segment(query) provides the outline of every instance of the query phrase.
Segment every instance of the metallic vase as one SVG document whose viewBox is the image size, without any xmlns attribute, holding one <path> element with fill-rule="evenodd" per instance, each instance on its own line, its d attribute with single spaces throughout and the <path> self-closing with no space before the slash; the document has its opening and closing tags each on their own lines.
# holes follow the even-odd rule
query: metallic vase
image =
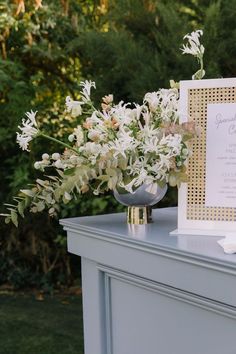
<svg viewBox="0 0 236 354">
<path fill-rule="evenodd" d="M 153 184 L 144 184 L 139 187 L 132 193 L 123 193 L 125 194 L 119 193 L 116 189 L 114 192 L 114 196 L 117 201 L 124 205 L 128 206 L 127 215 L 127 223 L 132 224 L 147 224 L 152 222 L 151 213 L 151 206 L 159 202 L 163 198 L 166 193 L 167 189 L 167 184 L 162 188 L 156 184 L 152 183 Z"/>
</svg>

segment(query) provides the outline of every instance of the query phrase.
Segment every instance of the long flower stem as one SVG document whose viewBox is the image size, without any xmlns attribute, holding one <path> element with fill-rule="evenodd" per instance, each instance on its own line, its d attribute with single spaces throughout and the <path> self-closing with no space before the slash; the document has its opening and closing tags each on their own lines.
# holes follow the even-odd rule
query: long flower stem
<svg viewBox="0 0 236 354">
<path fill-rule="evenodd" d="M 200 70 L 201 80 L 203 77 L 203 56 L 201 56 L 200 59 Z"/>
<path fill-rule="evenodd" d="M 78 151 L 74 148 L 70 146 L 70 145 L 63 142 L 55 138 L 49 136 L 43 133 L 39 133 L 38 137 L 39 136 L 40 136 L 52 141 L 57 143 L 73 151 L 77 154 L 78 154 Z"/>
</svg>

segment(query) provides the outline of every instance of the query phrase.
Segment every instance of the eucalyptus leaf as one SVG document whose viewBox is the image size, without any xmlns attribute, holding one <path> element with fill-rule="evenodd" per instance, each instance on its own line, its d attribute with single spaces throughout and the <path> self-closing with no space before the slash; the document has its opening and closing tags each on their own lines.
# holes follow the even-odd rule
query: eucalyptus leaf
<svg viewBox="0 0 236 354">
<path fill-rule="evenodd" d="M 18 208 L 17 206 L 19 214 L 23 217 L 24 217 L 24 213 L 25 205 L 24 201 L 22 201 L 18 203 Z"/>
<path fill-rule="evenodd" d="M 72 169 L 68 169 L 64 171 L 64 175 L 67 175 L 65 176 L 69 175 L 73 175 L 76 170 L 76 168 L 70 168 Z"/>
<path fill-rule="evenodd" d="M 16 212 L 12 210 L 11 211 L 11 220 L 16 227 L 18 227 L 18 217 Z"/>
</svg>

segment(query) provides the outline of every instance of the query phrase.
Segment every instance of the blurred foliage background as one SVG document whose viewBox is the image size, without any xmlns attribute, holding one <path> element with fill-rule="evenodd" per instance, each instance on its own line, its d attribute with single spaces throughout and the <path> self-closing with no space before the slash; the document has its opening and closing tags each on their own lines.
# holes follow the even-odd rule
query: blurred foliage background
<svg viewBox="0 0 236 354">
<path fill-rule="evenodd" d="M 148 91 L 154 91 L 161 87 L 169 87 L 169 80 L 191 79 L 191 75 L 196 71 L 195 63 L 191 58 L 182 55 L 179 49 L 183 41 L 183 35 L 195 29 L 204 29 L 203 43 L 206 49 L 205 62 L 207 78 L 230 77 L 236 76 L 236 28 L 235 24 L 236 10 L 236 0 L 146 0 L 0 0 L 0 150 L 1 156 L 0 179 L 0 211 L 4 212 L 3 202 L 11 202 L 13 195 L 33 181 L 36 176 L 33 166 L 34 161 L 41 158 L 42 153 L 59 151 L 57 146 L 39 139 L 33 142 L 32 152 L 23 153 L 16 144 L 16 130 L 25 112 L 31 109 L 38 110 L 41 123 L 50 134 L 66 138 L 78 122 L 67 121 L 60 114 L 64 108 L 64 102 L 67 95 L 73 96 L 79 89 L 79 82 L 83 79 L 90 79 L 96 81 L 97 89 L 94 93 L 94 101 L 98 105 L 102 96 L 113 92 L 116 102 L 120 100 L 141 102 L 143 95 Z M 0 218 L 0 285 L 7 284 L 14 288 L 35 287 L 51 292 L 54 287 L 71 286 L 80 276 L 78 261 L 66 253 L 66 235 L 58 225 L 58 221 L 49 219 L 48 215 L 43 214 L 27 215 L 17 230 L 14 226 L 5 225 L 4 220 Z M 86 195 L 62 209 L 61 218 L 112 212 L 124 210 L 115 201 L 111 195 L 96 197 Z M 176 190 L 170 189 L 160 206 L 169 206 L 176 205 Z"/>
</svg>

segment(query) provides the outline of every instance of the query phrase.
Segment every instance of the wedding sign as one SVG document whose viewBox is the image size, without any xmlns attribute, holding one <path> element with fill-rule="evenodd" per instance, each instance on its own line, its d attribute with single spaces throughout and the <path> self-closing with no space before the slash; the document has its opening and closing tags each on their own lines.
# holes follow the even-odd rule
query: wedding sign
<svg viewBox="0 0 236 354">
<path fill-rule="evenodd" d="M 180 108 L 181 122 L 193 122 L 200 128 L 201 132 L 200 136 L 195 139 L 192 146 L 192 155 L 188 163 L 187 170 L 189 178 L 188 183 L 183 183 L 179 189 L 178 204 L 178 229 L 171 233 L 179 235 L 183 234 L 223 236 L 229 233 L 235 233 L 236 238 L 236 78 L 230 79 L 196 80 L 180 81 Z"/>
<path fill-rule="evenodd" d="M 206 150 L 206 194 L 205 205 L 208 207 L 223 207 L 236 208 L 236 103 L 215 103 L 207 105 L 207 127 Z"/>
</svg>

